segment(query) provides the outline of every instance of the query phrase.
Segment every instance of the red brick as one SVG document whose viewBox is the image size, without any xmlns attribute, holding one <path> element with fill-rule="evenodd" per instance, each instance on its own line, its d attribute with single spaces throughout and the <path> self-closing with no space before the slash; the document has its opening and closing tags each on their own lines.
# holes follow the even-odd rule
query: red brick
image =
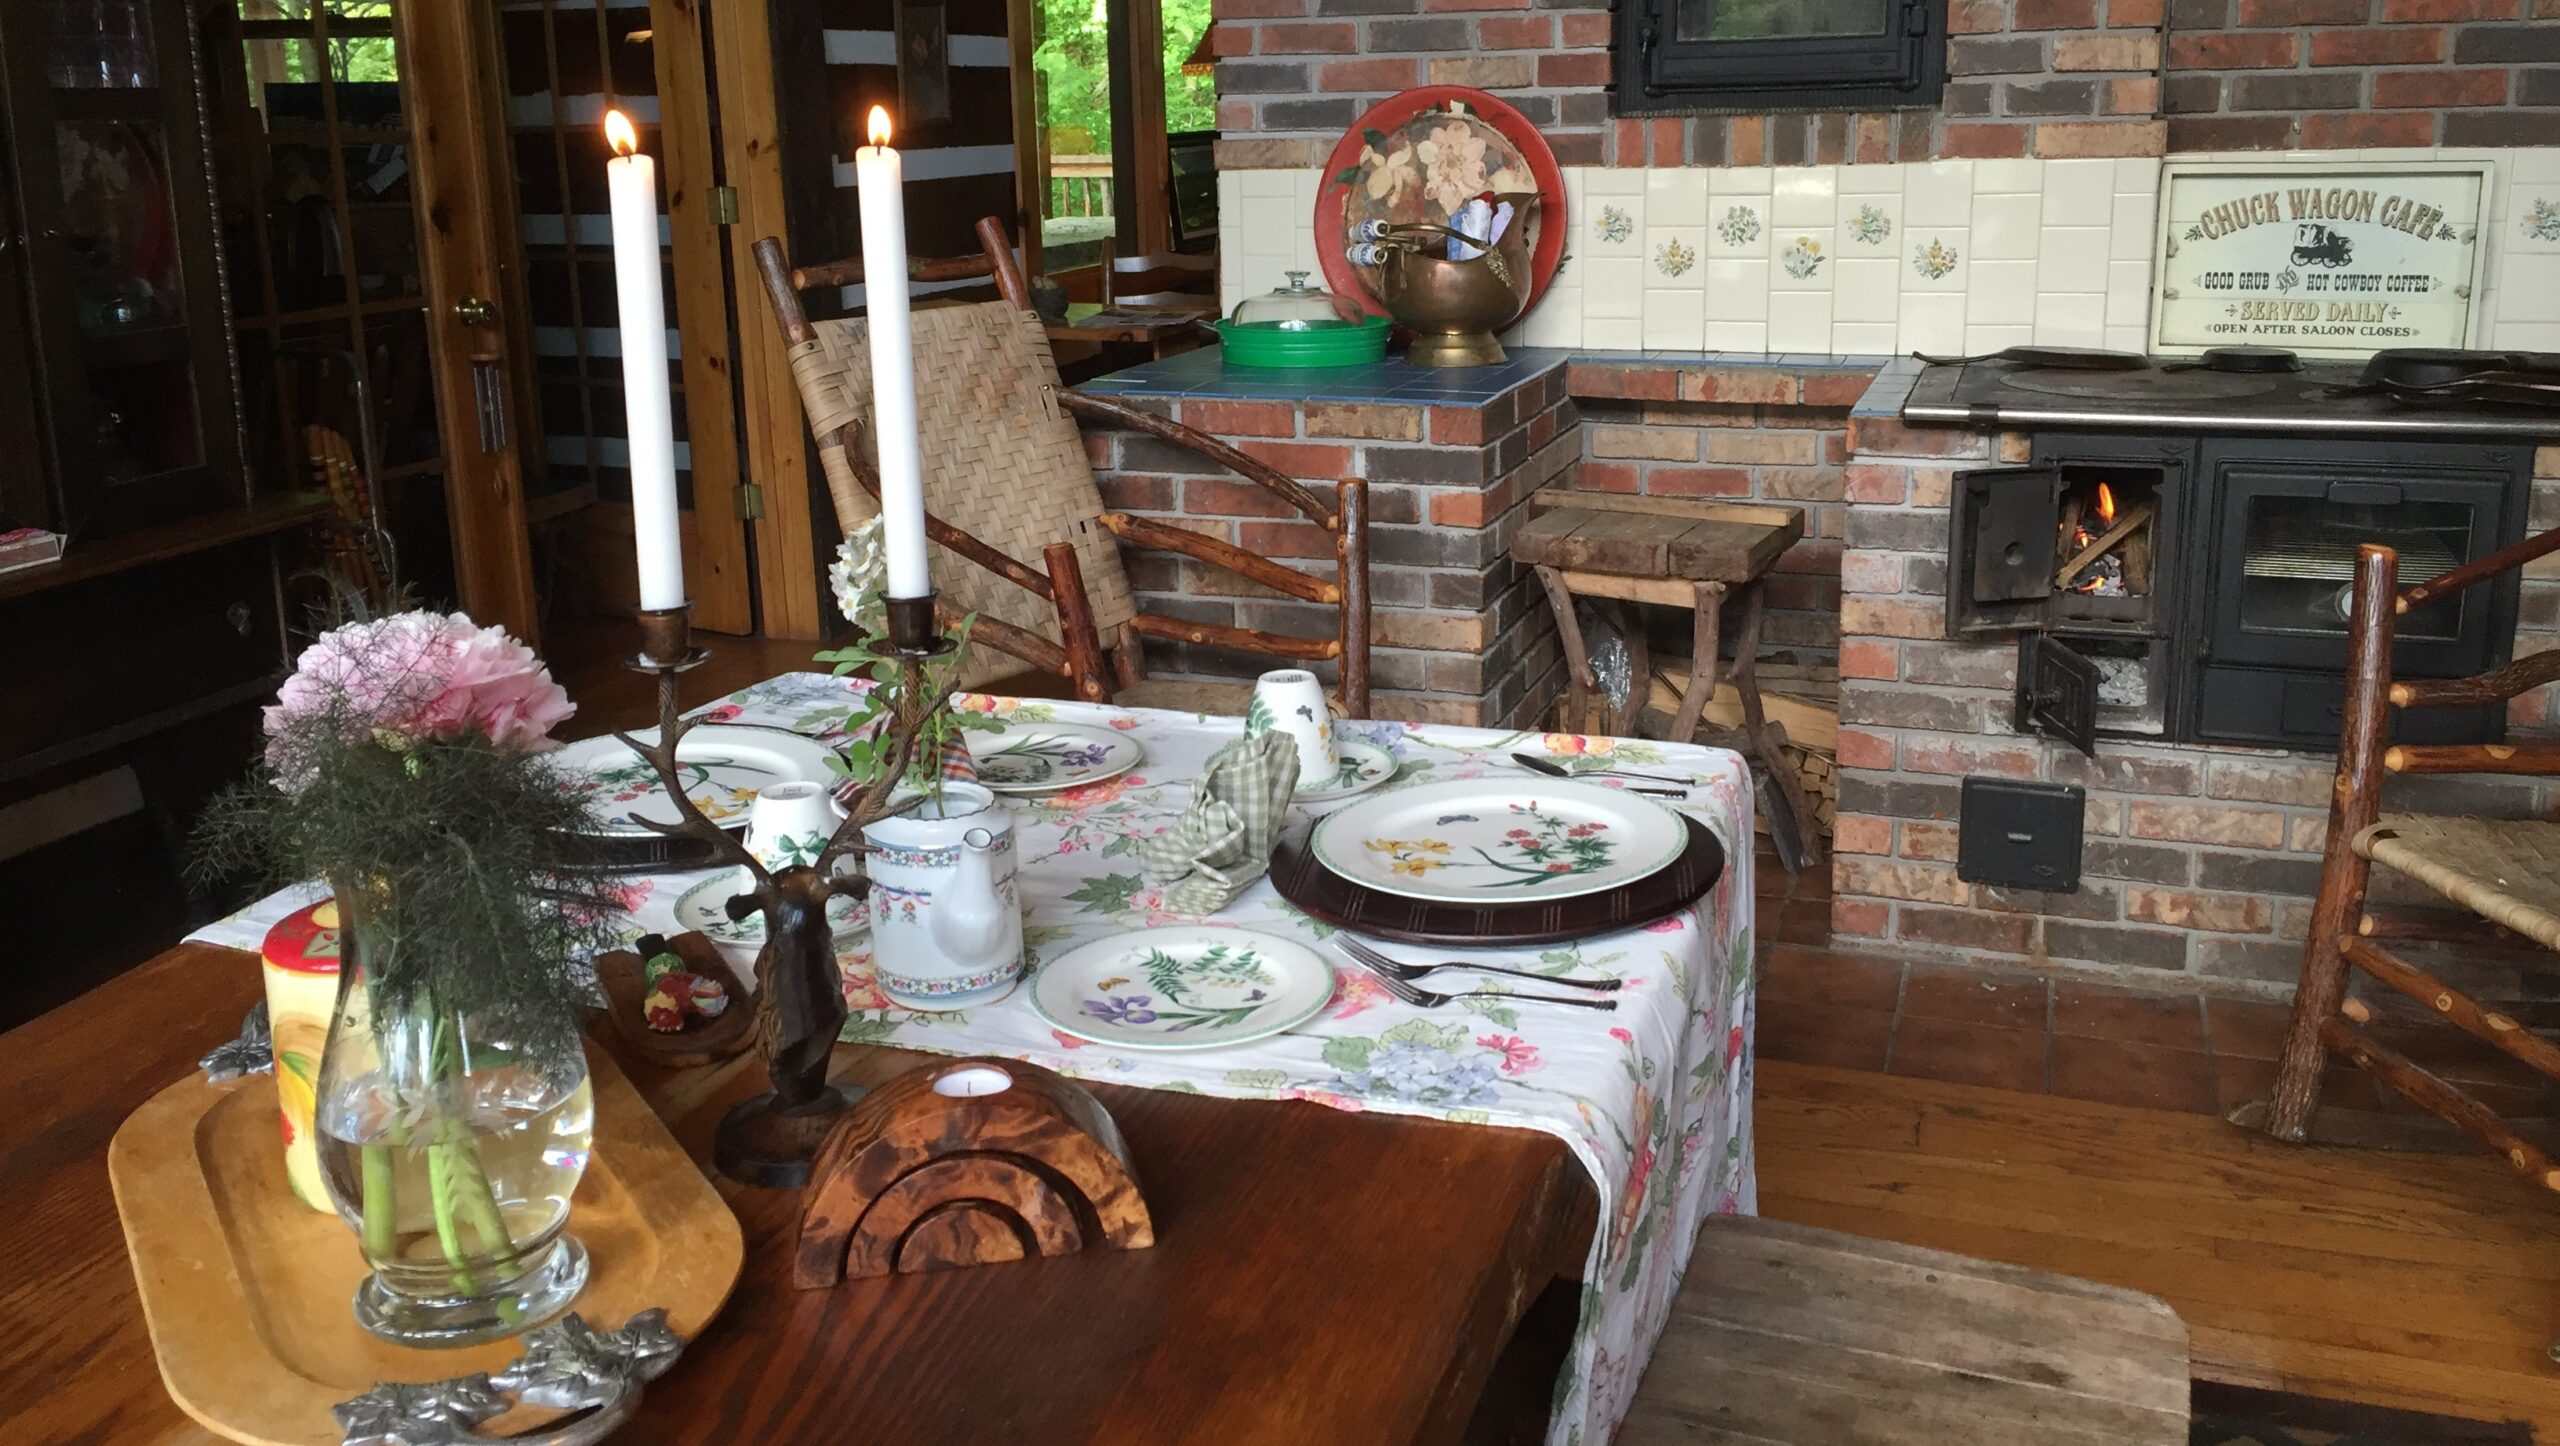
<svg viewBox="0 0 2560 1446">
<path fill-rule="evenodd" d="M 1097 469 L 1107 469 L 1116 465 L 1114 453 L 1114 433 L 1106 431 L 1087 431 L 1082 433 L 1080 439 L 1090 465 Z"/>
<path fill-rule="evenodd" d="M 1843 640 L 1838 651 L 1838 671 L 1843 678 L 1877 679 L 1892 680 L 1899 677 L 1899 644 L 1866 640 Z"/>
<path fill-rule="evenodd" d="M 1651 163 L 1658 166 L 1676 166 L 1685 162 L 1684 145 L 1684 123 L 1678 116 L 1652 119 L 1649 123 Z"/>
<path fill-rule="evenodd" d="M 1307 0 L 1213 0 L 1213 15 L 1218 20 L 1298 17 L 1307 14 Z"/>
<path fill-rule="evenodd" d="M 1188 478 L 1183 481 L 1183 512 L 1197 517 L 1231 517 L 1280 518 L 1299 515 L 1294 507 L 1255 483 L 1214 478 Z"/>
<path fill-rule="evenodd" d="M 1605 10 L 1568 11 L 1561 16 L 1559 42 L 1564 49 L 1577 49 L 1608 46 L 1611 42 L 1611 15 Z"/>
<path fill-rule="evenodd" d="M 1096 475 L 1096 483 L 1104 505 L 1116 511 L 1170 512 L 1178 509 L 1177 487 L 1172 478 L 1100 471 Z"/>
<path fill-rule="evenodd" d="M 1248 100 L 1222 100 L 1217 105 L 1216 112 L 1219 128 L 1223 131 L 1231 133 L 1251 131 L 1255 124 L 1253 103 Z"/>
<path fill-rule="evenodd" d="M 1890 906 L 1861 900 L 1834 898 L 1831 909 L 1832 931 L 1834 935 L 1868 938 L 1881 938 L 1886 934 Z"/>
<path fill-rule="evenodd" d="M 1283 402 L 1253 402 L 1222 400 L 1187 400 L 1182 405 L 1181 421 L 1192 428 L 1226 438 L 1250 437 L 1285 438 L 1295 436 L 1297 411 L 1292 404 Z"/>
<path fill-rule="evenodd" d="M 1919 640 L 1934 640 L 1944 636 L 1944 608 L 1938 605 L 1856 598 L 1843 600 L 1841 625 L 1844 633 L 1852 635 L 1895 637 Z"/>
<path fill-rule="evenodd" d="M 2437 116 L 2424 110 L 2381 114 L 2331 113 L 2303 116 L 2301 142 L 2307 148 L 2417 147 L 2434 143 Z"/>
<path fill-rule="evenodd" d="M 2008 8 L 2004 0 L 1952 0 L 1948 14 L 1949 34 L 1977 34 L 1996 33 L 2008 27 Z"/>
<path fill-rule="evenodd" d="M 1799 374 L 1775 368 L 1738 368 L 1681 372 L 1676 375 L 1678 400 L 1746 405 L 1792 405 L 1799 399 L 1801 386 Z"/>
<path fill-rule="evenodd" d="M 1430 12 L 1501 11 L 1531 9 L 1530 0 L 1424 0 L 1423 9 Z"/>
<path fill-rule="evenodd" d="M 1238 546 L 1264 557 L 1332 560 L 1335 554 L 1332 535 L 1309 521 L 1245 522 L 1239 526 Z"/>
<path fill-rule="evenodd" d="M 2447 32 L 2435 27 L 2391 28 L 2357 26 L 2317 31 L 2311 36 L 2310 59 L 2314 66 L 2363 66 L 2436 63 L 2444 58 Z"/>
<path fill-rule="evenodd" d="M 1548 54 L 1539 58 L 1538 85 L 1547 88 L 1597 87 L 1607 84 L 1610 76 L 1611 57 L 1607 51 Z"/>
<path fill-rule="evenodd" d="M 2011 28 L 2022 31 L 2059 30 L 2087 30 L 2096 25 L 2096 0 L 2015 0 L 2015 17 Z"/>
<path fill-rule="evenodd" d="M 2271 849 L 2282 848 L 2285 831 L 2285 816 L 2277 812 L 2206 805 L 2134 802 L 2128 811 L 2127 832 L 2139 838 Z"/>
<path fill-rule="evenodd" d="M 1902 824 L 1902 845 L 1900 851 L 1901 857 L 1940 862 L 1954 862 L 1959 854 L 1959 829 L 1944 823 L 1906 820 Z"/>
<path fill-rule="evenodd" d="M 1646 476 L 1644 490 L 1651 495 L 1748 497 L 1752 494 L 1752 480 L 1748 471 L 1734 468 L 1692 467 L 1655 467 Z"/>
<path fill-rule="evenodd" d="M 2308 26 L 2360 26 L 2368 21 L 2372 0 L 2239 0 L 2237 27 L 2245 29 L 2290 28 Z"/>
<path fill-rule="evenodd" d="M 1360 60 L 1328 62 L 1318 69 L 1318 89 L 1329 92 L 1391 92 L 1412 87 L 1417 81 L 1419 73 L 1418 61 L 1408 58 L 1373 58 Z"/>
<path fill-rule="evenodd" d="M 1846 854 L 1835 860 L 1834 889 L 1839 893 L 1962 906 L 1972 902 L 1972 887 L 1958 878 L 1955 869 L 1938 864 L 1890 862 Z"/>
<path fill-rule="evenodd" d="M 1802 403 L 1808 407 L 1842 408 L 1853 406 L 1873 383 L 1873 376 L 1863 371 L 1810 373 L 1802 379 Z"/>
<path fill-rule="evenodd" d="M 2038 920 L 2030 915 L 1988 913 L 1971 909 L 1932 908 L 1914 905 L 1902 909 L 1896 937 L 1913 942 L 1935 944 L 1969 951 L 2023 955 L 2033 952 Z"/>
<path fill-rule="evenodd" d="M 1345 446 L 1302 444 L 1245 439 L 1238 442 L 1239 449 L 1271 464 L 1294 478 L 1332 481 L 1352 474 L 1350 449 Z"/>
<path fill-rule="evenodd" d="M 1892 823 L 1887 819 L 1868 817 L 1845 816 L 1836 820 L 1832 842 L 1836 852 L 1851 854 L 1886 855 L 1891 853 Z"/>
<path fill-rule="evenodd" d="M 2291 33 L 2225 33 L 2171 34 L 2169 48 L 2170 68 L 2224 70 L 2292 67 L 2299 59 L 2298 37 Z"/>
<path fill-rule="evenodd" d="M 1894 766 L 1895 747 L 1891 737 L 1851 728 L 1842 728 L 1836 733 L 1835 756 L 1840 767 L 1890 771 Z"/>
<path fill-rule="evenodd" d="M 1736 166 L 1756 166 L 1768 163 L 1767 138 L 1767 118 L 1755 117 L 1735 117 L 1728 124 L 1729 163 Z"/>
<path fill-rule="evenodd" d="M 2107 23 L 2111 28 L 2158 29 L 2162 24 L 2164 13 L 2164 0 L 2107 0 Z"/>
<path fill-rule="evenodd" d="M 1357 31 L 1351 24 L 1270 24 L 1260 27 L 1260 51 L 1264 54 L 1297 54 L 1302 53 L 1351 54 L 1357 51 Z"/>
<path fill-rule="evenodd" d="M 2512 20 L 2521 18 L 2522 6 L 2519 0 L 2384 0 L 2382 19 L 2385 23 L 2494 20 Z"/>
<path fill-rule="evenodd" d="M 1629 463 L 1608 463 L 1586 460 L 1579 464 L 1574 485 L 1592 491 L 1633 494 L 1640 490 L 1638 469 Z"/>
<path fill-rule="evenodd" d="M 2224 933 L 2268 933 L 2273 921 L 2272 905 L 2267 899 L 2250 895 L 2216 894 L 2134 887 L 2125 892 L 2125 915 L 2128 920 L 2163 924 L 2179 928 Z"/>
<path fill-rule="evenodd" d="M 1346 437 L 1381 440 L 1418 441 L 1422 439 L 1422 412 L 1418 407 L 1364 403 L 1310 402 L 1306 404 L 1305 429 L 1309 437 Z"/>
<path fill-rule="evenodd" d="M 1212 55 L 1222 58 L 1253 55 L 1258 27 L 1249 24 L 1233 23 L 1221 23 L 1213 26 L 1210 38 Z M 1348 32 L 1348 26 L 1340 28 Z M 1318 27 L 1296 27 L 1301 29 Z"/>
<path fill-rule="evenodd" d="M 1892 505 L 1901 503 L 1906 499 L 1908 469 L 1888 466 L 1854 465 L 1846 468 L 1844 496 L 1848 502 Z"/>
<path fill-rule="evenodd" d="M 1843 556 L 1838 584 L 1844 592 L 1874 595 L 1890 595 L 1900 593 L 1903 582 L 1903 562 L 1900 553 L 1851 552 Z"/>
<path fill-rule="evenodd" d="M 2116 115 L 2153 115 L 2160 110 L 2161 83 L 2155 75 L 2110 80 L 2105 86 L 2101 108 L 2104 113 Z"/>
<path fill-rule="evenodd" d="M 2150 157 L 2164 154 L 2168 145 L 2166 123 L 2154 120 L 2083 123 L 2045 123 L 2035 127 L 2035 154 L 2040 158 Z"/>
<path fill-rule="evenodd" d="M 1654 401 L 1671 401 L 1679 399 L 1680 374 L 1668 367 L 1619 366 L 1618 394 L 1628 399 Z"/>
<path fill-rule="evenodd" d="M 1853 417 L 1849 424 L 1849 443 L 1854 452 L 1899 456 L 1948 456 L 1981 457 L 1986 449 L 1980 436 L 1960 429 L 1907 427 L 1894 420 L 1877 417 Z"/>
<path fill-rule="evenodd" d="M 2411 71 L 2383 71 L 2373 77 L 2371 104 L 2378 109 L 2437 108 L 2500 105 L 2507 99 L 2509 79 L 2507 70 L 2496 68 Z"/>
<path fill-rule="evenodd" d="M 1467 489 L 1434 491 L 1429 499 L 1428 520 L 1433 524 L 1445 527 L 1480 529 L 1485 526 L 1489 516 L 1498 511 L 1498 499 L 1492 494 Z"/>
<path fill-rule="evenodd" d="M 1947 775 L 1991 774 L 2016 778 L 2034 778 L 2041 770 L 2041 757 L 2036 749 L 2011 745 L 1998 745 L 1959 739 L 1914 739 L 1905 742 L 1900 750 L 1901 766 L 1906 772 Z"/>
<path fill-rule="evenodd" d="M 1487 18 L 1477 23 L 1478 47 L 1489 50 L 1550 49 L 1555 41 L 1552 17 L 1540 14 L 1527 16 Z"/>
<path fill-rule="evenodd" d="M 1646 127 L 1643 121 L 1635 119 L 1619 119 L 1614 124 L 1611 164 L 1615 167 L 1640 167 L 1646 165 Z"/>
<path fill-rule="evenodd" d="M 1947 158 L 2008 158 L 2025 156 L 2030 129 L 2023 125 L 1949 123 L 1944 128 L 1941 154 Z"/>
</svg>

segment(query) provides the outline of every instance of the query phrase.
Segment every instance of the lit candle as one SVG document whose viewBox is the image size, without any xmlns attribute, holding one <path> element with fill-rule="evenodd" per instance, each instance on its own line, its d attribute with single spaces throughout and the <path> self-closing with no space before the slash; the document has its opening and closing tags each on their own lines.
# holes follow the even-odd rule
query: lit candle
<svg viewBox="0 0 2560 1446">
<path fill-rule="evenodd" d="M 857 149 L 855 162 L 863 257 L 888 597 L 919 598 L 931 593 L 925 549 L 924 506 L 917 424 L 900 154 L 889 147 L 890 121 L 884 108 L 873 106 L 867 121 L 870 145 Z"/>
<path fill-rule="evenodd" d="M 659 212 L 653 158 L 637 152 L 637 136 L 629 120 L 618 110 L 608 112 L 604 126 L 615 155 L 607 164 L 625 397 L 627 464 L 630 480 L 641 608 L 655 611 L 681 606 L 685 600 L 675 475 L 669 363 L 662 287 Z"/>
</svg>

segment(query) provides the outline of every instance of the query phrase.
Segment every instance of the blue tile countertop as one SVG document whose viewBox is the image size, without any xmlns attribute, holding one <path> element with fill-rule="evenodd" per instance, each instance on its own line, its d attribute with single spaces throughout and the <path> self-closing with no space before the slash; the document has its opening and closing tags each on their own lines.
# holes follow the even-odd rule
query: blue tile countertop
<svg viewBox="0 0 2560 1446">
<path fill-rule="evenodd" d="M 1206 347 L 1113 373 L 1083 384 L 1081 391 L 1130 397 L 1211 398 L 1384 403 L 1454 406 L 1480 405 L 1569 364 L 1735 369 L 1755 367 L 1794 371 L 1896 372 L 1902 359 L 1855 355 L 1781 354 L 1667 350 L 1631 351 L 1585 351 L 1563 348 L 1510 347 L 1506 363 L 1469 369 L 1413 367 L 1399 355 L 1352 367 L 1288 369 L 1227 366 L 1220 348 Z M 1918 369 L 1914 362 L 1899 379 L 1904 392 Z"/>
</svg>

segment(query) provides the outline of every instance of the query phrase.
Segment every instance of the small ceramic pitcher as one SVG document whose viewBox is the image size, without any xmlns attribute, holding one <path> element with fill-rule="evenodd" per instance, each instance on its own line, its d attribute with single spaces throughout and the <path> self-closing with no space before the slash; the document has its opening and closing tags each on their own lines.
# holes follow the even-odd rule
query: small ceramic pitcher
<svg viewBox="0 0 2560 1446">
<path fill-rule="evenodd" d="M 865 826 L 875 980 L 892 1003 L 916 1010 L 949 1011 L 990 1003 L 1008 993 L 1021 976 L 1023 961 L 1022 923 L 1016 885 L 1015 831 L 1012 815 L 989 790 L 974 784 L 947 780 L 915 809 Z"/>
<path fill-rule="evenodd" d="M 744 842 L 748 851 L 769 871 L 814 864 L 846 813 L 822 785 L 809 782 L 791 782 L 772 785 L 759 792 L 751 805 Z M 752 888 L 752 879 L 742 879 L 741 888 Z"/>
<path fill-rule="evenodd" d="M 1313 673 L 1302 669 L 1281 669 L 1263 673 L 1257 681 L 1246 717 L 1245 735 L 1249 737 L 1268 731 L 1279 731 L 1291 737 L 1298 746 L 1302 787 L 1333 779 L 1338 767 L 1331 734 L 1329 711 L 1321 682 Z"/>
</svg>

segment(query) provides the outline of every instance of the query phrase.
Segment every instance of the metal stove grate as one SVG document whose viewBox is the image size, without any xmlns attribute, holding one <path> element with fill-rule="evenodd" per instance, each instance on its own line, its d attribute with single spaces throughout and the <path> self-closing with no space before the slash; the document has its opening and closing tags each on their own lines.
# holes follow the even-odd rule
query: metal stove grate
<svg viewBox="0 0 2560 1446">
<path fill-rule="evenodd" d="M 2371 529 L 2334 523 L 2305 523 L 2260 513 L 2252 518 L 2245 545 L 2244 574 L 2253 578 L 2344 582 L 2352 578 L 2357 548 L 2365 542 L 2381 542 L 2395 547 L 2400 553 L 2400 575 L 2414 580 L 2434 577 L 2456 566 L 2456 556 L 2438 535 L 2421 529 L 2377 536 Z"/>
</svg>

